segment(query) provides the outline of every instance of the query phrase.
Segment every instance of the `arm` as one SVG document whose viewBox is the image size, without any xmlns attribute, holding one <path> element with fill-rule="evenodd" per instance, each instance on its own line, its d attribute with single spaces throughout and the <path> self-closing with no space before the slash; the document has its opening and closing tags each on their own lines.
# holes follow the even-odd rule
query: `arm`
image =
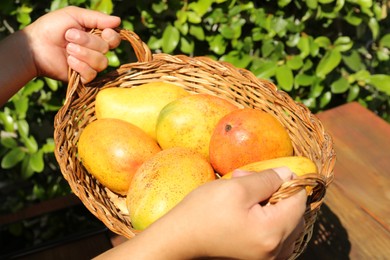
<svg viewBox="0 0 390 260">
<path fill-rule="evenodd" d="M 89 82 L 98 74 L 96 73 L 107 67 L 107 59 L 104 55 L 109 49 L 118 46 L 120 42 L 120 37 L 112 28 L 120 26 L 120 18 L 108 15 L 95 11 L 74 7 L 67 7 L 44 15 L 22 30 L 11 35 L 0 43 L 0 106 L 4 104 L 7 100 L 29 81 L 38 76 L 44 76 L 63 81 L 67 81 L 68 66 L 80 73 L 83 82 Z M 101 37 L 89 34 L 85 31 L 92 28 L 104 29 Z"/>
<path fill-rule="evenodd" d="M 271 170 L 252 174 L 238 173 L 242 176 L 227 180 L 219 180 L 210 182 L 193 191 L 180 203 L 176 207 L 137 236 L 99 256 L 97 259 L 125 259 L 130 256 L 134 259 L 187 259 L 203 257 L 228 257 L 244 259 L 285 259 L 293 252 L 295 240 L 304 229 L 303 215 L 305 210 L 306 194 L 303 190 L 299 193 L 274 205 L 262 206 L 258 203 L 265 200 L 275 192 L 284 180 L 292 179 L 293 174 L 286 168 L 277 168 L 276 173 Z"/>
</svg>

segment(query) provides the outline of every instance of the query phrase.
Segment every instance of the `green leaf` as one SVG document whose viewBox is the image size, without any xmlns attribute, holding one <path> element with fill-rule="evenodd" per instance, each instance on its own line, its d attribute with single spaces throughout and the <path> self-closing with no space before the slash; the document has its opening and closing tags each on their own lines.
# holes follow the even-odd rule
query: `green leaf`
<svg viewBox="0 0 390 260">
<path fill-rule="evenodd" d="M 358 85 L 355 84 L 353 85 L 349 88 L 347 99 L 347 102 L 350 102 L 356 100 L 357 97 L 359 96 L 360 88 Z"/>
<path fill-rule="evenodd" d="M 47 85 L 52 91 L 56 91 L 58 89 L 59 83 L 58 81 L 47 77 L 44 78 L 44 79 Z"/>
<path fill-rule="evenodd" d="M 318 5 L 318 1 L 316 0 L 306 0 L 306 5 L 307 3 L 308 8 L 313 9 L 317 9 Z"/>
<path fill-rule="evenodd" d="M 254 60 L 252 65 L 251 69 L 250 69 L 257 78 L 269 79 L 274 76 L 276 71 L 277 65 L 277 63 L 272 61 Z"/>
<path fill-rule="evenodd" d="M 21 90 L 23 94 L 23 95 L 27 96 L 33 93 L 35 93 L 39 91 L 44 88 L 44 83 L 43 81 L 39 79 L 35 79 L 26 84 L 26 86 Z"/>
<path fill-rule="evenodd" d="M 368 27 L 370 28 L 372 35 L 372 36 L 374 40 L 377 39 L 377 38 L 379 34 L 379 30 L 380 30 L 378 22 L 374 17 L 371 17 L 368 22 Z"/>
<path fill-rule="evenodd" d="M 332 94 L 328 91 L 329 92 L 326 92 L 321 96 L 320 101 L 320 105 L 319 103 L 320 108 L 324 108 L 326 105 L 330 103 L 332 96 Z"/>
<path fill-rule="evenodd" d="M 16 139 L 10 136 L 2 136 L 1 139 L 1 145 L 7 148 L 13 148 L 17 147 L 18 143 L 17 143 Z"/>
<path fill-rule="evenodd" d="M 335 81 L 331 84 L 331 92 L 337 94 L 346 92 L 349 88 L 349 83 L 347 79 L 343 77 L 341 77 Z"/>
<path fill-rule="evenodd" d="M 18 131 L 20 135 L 22 138 L 26 138 L 27 140 L 29 133 L 29 125 L 27 121 L 25 120 L 19 120 L 17 123 Z"/>
<path fill-rule="evenodd" d="M 223 55 L 221 58 L 222 61 L 225 61 L 230 63 L 239 68 L 246 68 L 252 60 L 252 57 L 249 55 L 243 53 L 239 53 L 236 51 L 232 51 L 227 54 L 228 55 Z"/>
<path fill-rule="evenodd" d="M 34 171 L 30 164 L 30 161 L 31 155 L 27 154 L 26 155 L 23 159 L 21 167 L 21 176 L 23 180 L 27 180 L 29 178 L 34 175 Z"/>
<path fill-rule="evenodd" d="M 152 10 L 158 14 L 160 14 L 164 11 L 168 9 L 168 6 L 166 2 L 164 1 L 160 1 L 162 2 L 152 3 Z"/>
<path fill-rule="evenodd" d="M 339 64 L 341 60 L 341 55 L 339 51 L 335 50 L 329 50 L 320 61 L 317 67 L 316 68 L 316 75 L 321 78 L 323 78 L 339 65 Z"/>
<path fill-rule="evenodd" d="M 46 141 L 46 143 L 42 146 L 41 151 L 44 153 L 50 153 L 54 152 L 55 146 L 54 140 L 52 138 L 48 138 Z"/>
<path fill-rule="evenodd" d="M 50 10 L 53 11 L 63 8 L 67 6 L 68 6 L 68 1 L 66 0 L 53 0 L 51 3 Z"/>
<path fill-rule="evenodd" d="M 340 52 L 344 52 L 350 50 L 353 46 L 353 41 L 349 38 L 351 37 L 344 36 L 343 37 L 339 37 L 335 40 L 334 45 L 334 49 Z"/>
<path fill-rule="evenodd" d="M 345 65 L 353 71 L 355 72 L 361 70 L 365 69 L 365 64 L 363 63 L 359 53 L 355 50 L 353 50 L 349 56 L 344 55 L 343 54 L 342 59 Z"/>
<path fill-rule="evenodd" d="M 299 56 L 288 56 L 287 59 L 286 64 L 289 68 L 293 70 L 297 70 L 301 68 L 303 65 L 303 61 L 301 57 Z"/>
<path fill-rule="evenodd" d="M 227 45 L 226 41 L 225 41 L 223 36 L 219 34 L 216 35 L 208 39 L 209 45 L 210 50 L 219 55 L 223 55 L 225 53 Z"/>
<path fill-rule="evenodd" d="M 13 105 L 14 103 L 16 113 L 18 114 L 18 118 L 23 119 L 25 118 L 29 105 L 29 99 L 25 96 L 21 96 L 17 98 L 16 99 L 16 95 L 12 100 Z"/>
<path fill-rule="evenodd" d="M 198 15 L 198 14 L 194 12 L 188 11 L 187 14 L 187 18 L 188 22 L 195 24 L 197 24 L 201 23 L 202 19 L 202 17 Z"/>
<path fill-rule="evenodd" d="M 261 48 L 262 57 L 267 57 L 275 50 L 275 46 L 272 40 L 265 40 L 262 45 Z"/>
<path fill-rule="evenodd" d="M 291 91 L 293 86 L 294 78 L 292 71 L 287 65 L 282 65 L 276 69 L 276 79 L 279 87 L 286 91 Z"/>
<path fill-rule="evenodd" d="M 27 148 L 29 153 L 36 153 L 38 150 L 38 144 L 34 137 L 32 136 L 28 137 L 30 138 L 23 138 L 24 143 L 26 147 Z"/>
<path fill-rule="evenodd" d="M 331 47 L 331 42 L 329 38 L 325 36 L 321 36 L 317 37 L 314 41 L 316 43 L 322 48 L 327 49 L 328 49 L 330 45 Z"/>
<path fill-rule="evenodd" d="M 350 11 L 345 17 L 344 15 L 344 19 L 350 24 L 354 26 L 358 26 L 359 25 L 362 23 L 362 18 L 356 15 L 354 11 Z"/>
<path fill-rule="evenodd" d="M 197 15 L 201 17 L 210 9 L 213 2 L 214 1 L 206 0 L 199 0 L 196 2 L 191 2 L 188 6 L 189 9 L 194 11 L 198 14 Z"/>
<path fill-rule="evenodd" d="M 0 112 L 0 122 L 2 122 L 4 126 L 5 131 L 8 132 L 14 132 L 14 122 L 13 117 L 8 114 L 4 112 Z"/>
<path fill-rule="evenodd" d="M 23 160 L 25 153 L 20 147 L 17 147 L 12 149 L 7 153 L 5 154 L 1 161 L 1 167 L 4 169 L 9 169 L 13 167 Z"/>
<path fill-rule="evenodd" d="M 120 61 L 118 57 L 114 51 L 108 51 L 105 56 L 107 57 L 108 61 L 108 65 L 112 67 L 119 67 L 120 65 Z"/>
<path fill-rule="evenodd" d="M 314 76 L 301 73 L 296 75 L 294 81 L 295 79 L 295 84 L 299 86 L 308 86 L 312 85 L 315 79 L 315 77 Z"/>
<path fill-rule="evenodd" d="M 181 37 L 180 44 L 180 50 L 184 53 L 189 54 L 193 53 L 195 46 L 195 45 L 194 41 L 188 40 L 187 38 L 183 37 Z"/>
<path fill-rule="evenodd" d="M 379 41 L 379 45 L 382 47 L 390 48 L 390 32 L 389 34 L 385 34 Z"/>
<path fill-rule="evenodd" d="M 310 90 L 309 97 L 315 99 L 323 95 L 324 86 L 322 85 L 320 81 L 315 82 L 311 87 Z"/>
<path fill-rule="evenodd" d="M 372 75 L 368 78 L 367 83 L 373 86 L 379 90 L 387 94 L 388 95 L 390 95 L 390 75 L 380 74 L 375 74 L 373 75 Z"/>
<path fill-rule="evenodd" d="M 176 16 L 177 18 L 176 22 L 178 22 L 180 24 L 184 24 L 187 20 L 187 12 L 181 9 L 177 11 Z"/>
<path fill-rule="evenodd" d="M 232 27 L 228 25 L 221 25 L 220 29 L 219 27 L 219 33 L 220 31 L 221 35 L 227 39 L 233 39 L 235 34 L 235 33 Z"/>
<path fill-rule="evenodd" d="M 164 53 L 171 53 L 177 46 L 179 42 L 180 38 L 180 34 L 176 27 L 171 26 L 173 25 L 168 25 L 165 29 L 162 36 L 162 49 Z"/>
<path fill-rule="evenodd" d="M 147 44 L 152 50 L 155 50 L 161 48 L 161 44 L 162 40 L 154 36 L 151 36 L 148 41 Z"/>
<path fill-rule="evenodd" d="M 106 14 L 111 14 L 113 11 L 113 4 L 111 0 L 91 0 L 91 8 L 92 10 L 96 10 L 102 12 Z"/>
<path fill-rule="evenodd" d="M 189 31 L 191 35 L 192 35 L 199 40 L 202 41 L 205 39 L 205 36 L 203 28 L 200 26 L 191 25 Z"/>
<path fill-rule="evenodd" d="M 290 3 L 292 1 L 290 0 L 278 0 L 278 6 L 283 8 L 284 7 Z"/>
<path fill-rule="evenodd" d="M 43 155 L 42 151 L 38 151 L 37 153 L 31 154 L 29 162 L 30 164 L 30 166 L 34 172 L 42 172 L 44 168 L 44 162 Z"/>
<path fill-rule="evenodd" d="M 301 58 L 303 58 L 307 57 L 310 53 L 310 41 L 309 36 L 305 35 L 301 35 L 303 36 L 299 39 L 297 46 L 301 53 L 300 54 Z"/>
</svg>

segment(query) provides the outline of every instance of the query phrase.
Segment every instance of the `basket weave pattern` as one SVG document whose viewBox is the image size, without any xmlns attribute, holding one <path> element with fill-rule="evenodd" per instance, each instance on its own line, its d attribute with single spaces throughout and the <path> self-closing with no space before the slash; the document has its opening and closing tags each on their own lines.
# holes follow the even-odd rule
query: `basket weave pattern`
<svg viewBox="0 0 390 260">
<path fill-rule="evenodd" d="M 312 195 L 308 197 L 307 208 L 305 215 L 305 232 L 297 239 L 294 252 L 290 259 L 294 259 L 300 255 L 306 246 L 312 235 L 313 226 L 324 197 L 327 186 L 332 182 L 335 159 L 335 154 L 331 137 L 324 129 L 317 117 L 301 104 L 294 102 L 288 94 L 277 89 L 275 85 L 269 81 L 256 78 L 252 73 L 244 69 L 239 69 L 227 63 L 212 60 L 206 57 L 190 57 L 182 55 L 153 54 L 144 42 L 133 32 L 126 30 L 118 29 L 122 39 L 129 42 L 137 58 L 137 62 L 125 64 L 86 85 L 81 84 L 79 75 L 73 71 L 69 70 L 69 82 L 64 105 L 57 113 L 54 124 L 55 154 L 63 175 L 68 182 L 72 190 L 80 199 L 86 207 L 112 231 L 129 238 L 133 237 L 138 232 L 133 229 L 124 204 L 124 198 L 116 195 L 103 186 L 91 175 L 86 171 L 77 157 L 77 145 L 80 134 L 87 124 L 96 120 L 94 108 L 95 97 L 100 89 L 111 87 L 129 88 L 146 83 L 157 81 L 164 81 L 174 83 L 193 93 L 206 93 L 219 96 L 228 100 L 241 107 L 250 107 L 265 111 L 275 116 L 287 129 L 293 143 L 294 154 L 306 156 L 315 162 L 319 170 L 320 175 L 310 175 L 285 183 L 270 199 L 270 203 L 275 203 L 294 194 L 306 186 L 314 187 Z M 90 32 L 97 35 L 101 35 L 101 30 L 94 30 Z"/>
</svg>

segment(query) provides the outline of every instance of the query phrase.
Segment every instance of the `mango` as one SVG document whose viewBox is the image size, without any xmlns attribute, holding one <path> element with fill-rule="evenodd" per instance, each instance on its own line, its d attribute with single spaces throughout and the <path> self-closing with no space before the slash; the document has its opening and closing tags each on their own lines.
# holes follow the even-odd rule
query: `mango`
<svg viewBox="0 0 390 260">
<path fill-rule="evenodd" d="M 129 213 L 131 222 L 134 228 L 138 230 L 143 230 L 162 216 L 181 201 L 186 195 L 199 186 L 209 181 L 215 180 L 216 176 L 211 166 L 203 156 L 196 152 L 190 149 L 181 147 L 175 147 L 169 149 L 163 150 L 148 160 L 139 168 L 134 176 L 129 188 L 126 199 L 126 203 Z"/>
<path fill-rule="evenodd" d="M 152 82 L 130 88 L 105 88 L 98 92 L 95 103 L 95 111 L 97 119 L 106 118 L 117 118 L 131 123 L 139 127 L 153 138 L 157 138 L 155 132 L 157 118 L 160 111 L 166 104 L 178 98 L 189 95 L 189 92 L 177 85 L 165 82 Z"/>
<path fill-rule="evenodd" d="M 209 151 L 210 157 L 210 162 L 215 170 L 220 174 L 223 175 L 233 170 L 249 163 L 264 160 L 280 157 L 293 155 L 293 148 L 291 139 L 285 127 L 272 115 L 263 111 L 251 108 L 245 108 L 233 111 L 220 119 L 215 128 L 210 139 Z"/>
<path fill-rule="evenodd" d="M 254 171 L 258 172 L 269 169 L 281 167 L 287 167 L 298 176 L 302 176 L 306 174 L 318 174 L 318 170 L 316 165 L 313 161 L 308 158 L 304 156 L 285 156 L 287 157 L 282 157 L 271 159 L 255 162 L 239 167 L 238 169 L 249 171 Z M 221 177 L 224 179 L 230 179 L 232 176 L 234 170 Z"/>
<path fill-rule="evenodd" d="M 117 119 L 105 118 L 107 119 L 99 119 L 88 124 L 81 133 L 78 142 L 78 156 L 86 170 L 91 174 L 102 184 L 112 191 L 122 195 L 126 195 L 133 176 L 142 163 L 161 150 L 156 141 L 139 128 L 125 121 Z"/>
<path fill-rule="evenodd" d="M 158 117 L 156 127 L 156 135 L 157 141 L 162 149 L 174 147 L 185 147 L 193 149 L 202 154 L 208 161 L 209 155 L 209 144 L 212 133 L 217 123 L 223 116 L 232 111 L 239 108 L 232 103 L 219 97 L 207 94 L 193 94 L 188 96 L 180 98 L 166 105 L 161 111 Z"/>
</svg>

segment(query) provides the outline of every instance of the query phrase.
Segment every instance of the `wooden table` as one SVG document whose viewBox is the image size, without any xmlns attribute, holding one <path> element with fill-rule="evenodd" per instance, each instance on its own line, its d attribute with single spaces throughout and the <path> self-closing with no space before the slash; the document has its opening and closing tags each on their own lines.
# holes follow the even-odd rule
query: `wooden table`
<svg viewBox="0 0 390 260">
<path fill-rule="evenodd" d="M 390 259 L 390 125 L 372 112 L 366 109 L 357 103 L 351 103 L 317 114 L 326 129 L 332 136 L 334 140 L 336 153 L 335 178 L 327 191 L 323 205 L 314 228 L 313 236 L 306 250 L 299 259 Z"/>
</svg>

